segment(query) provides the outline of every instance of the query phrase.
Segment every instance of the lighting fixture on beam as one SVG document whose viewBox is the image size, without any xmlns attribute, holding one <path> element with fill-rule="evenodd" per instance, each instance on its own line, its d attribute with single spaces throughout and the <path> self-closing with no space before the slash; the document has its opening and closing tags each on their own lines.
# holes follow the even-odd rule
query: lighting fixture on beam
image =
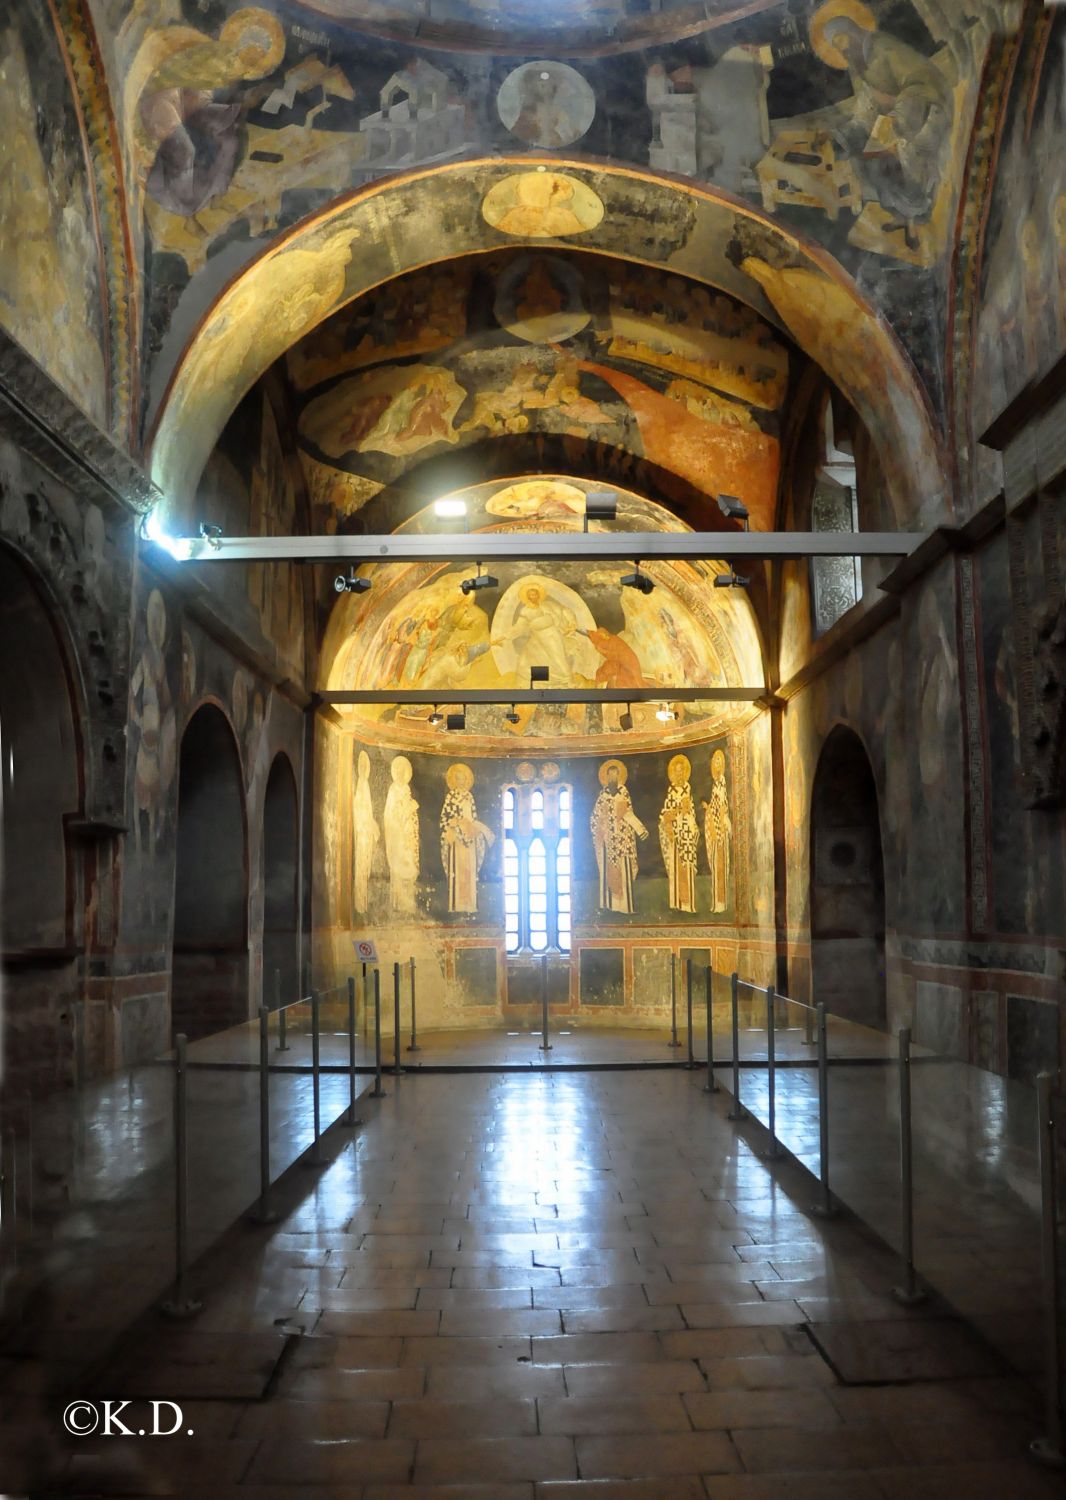
<svg viewBox="0 0 1066 1500">
<path fill-rule="evenodd" d="M 510 710 L 504 715 L 505 721 L 512 725 L 516 725 L 520 723 L 520 717 L 516 710 L 515 704 L 512 704 Z"/>
<path fill-rule="evenodd" d="M 749 576 L 739 575 L 731 567 L 728 572 L 716 576 L 714 580 L 714 588 L 748 587 L 750 581 Z"/>
<path fill-rule="evenodd" d="M 482 574 L 480 561 L 477 565 L 477 573 L 475 577 L 462 580 L 460 586 L 462 593 L 467 596 L 476 591 L 495 588 L 499 586 L 499 579 L 489 574 Z"/>
<path fill-rule="evenodd" d="M 645 574 L 640 571 L 640 564 L 638 560 L 634 573 L 623 576 L 620 581 L 622 586 L 635 589 L 645 595 L 650 595 L 654 587 L 653 581 Z"/>
<path fill-rule="evenodd" d="M 175 562 L 188 561 L 198 544 L 195 539 L 171 536 L 165 529 L 160 514 L 160 507 L 156 506 L 142 518 L 139 528 L 139 534 L 142 540 L 149 542 L 167 552 Z"/>
<path fill-rule="evenodd" d="M 750 519 L 749 510 L 738 497 L 722 494 L 717 497 L 717 502 L 722 513 L 727 519 L 743 521 L 745 531 L 750 530 Z"/>
<path fill-rule="evenodd" d="M 675 720 L 677 716 L 673 708 L 665 705 L 660 705 L 655 712 L 656 719 L 661 722 L 671 722 Z"/>
<path fill-rule="evenodd" d="M 199 534 L 213 550 L 221 550 L 221 541 L 223 536 L 222 527 L 206 522 L 201 522 L 199 528 Z"/>
<path fill-rule="evenodd" d="M 334 582 L 334 589 L 338 594 L 347 593 L 362 594 L 372 587 L 371 580 L 357 576 L 354 566 L 349 571 L 348 575 L 336 575 Z"/>
<path fill-rule="evenodd" d="M 531 666 L 530 671 L 530 685 L 531 689 L 535 684 L 542 683 L 547 683 L 549 679 L 549 668 L 546 666 Z"/>
<path fill-rule="evenodd" d="M 583 525 L 584 532 L 588 533 L 590 520 L 608 521 L 617 519 L 618 499 L 617 494 L 613 492 L 588 492 L 585 497 L 585 505 Z"/>
<path fill-rule="evenodd" d="M 450 731 L 459 730 L 465 730 L 466 726 L 466 712 L 465 707 L 457 713 L 449 713 L 446 718 L 445 724 L 446 730 Z"/>
<path fill-rule="evenodd" d="M 467 514 L 467 506 L 465 501 L 461 499 L 437 499 L 432 507 L 436 516 L 443 519 L 458 519 L 465 518 Z"/>
<path fill-rule="evenodd" d="M 438 725 L 444 721 L 444 716 L 441 712 L 438 706 L 434 705 L 432 712 L 428 715 L 428 723 L 435 726 Z"/>
<path fill-rule="evenodd" d="M 631 710 L 631 704 L 627 703 L 626 710 L 620 715 L 619 724 L 621 730 L 626 731 L 632 730 L 633 726 L 633 718 Z"/>
</svg>

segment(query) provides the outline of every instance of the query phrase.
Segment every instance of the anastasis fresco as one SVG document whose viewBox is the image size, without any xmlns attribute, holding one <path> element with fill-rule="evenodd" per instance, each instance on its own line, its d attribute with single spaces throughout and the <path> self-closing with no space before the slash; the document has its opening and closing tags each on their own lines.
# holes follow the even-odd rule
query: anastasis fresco
<svg viewBox="0 0 1066 1500">
<path fill-rule="evenodd" d="M 713 564 L 641 564 L 655 585 L 650 595 L 621 584 L 631 565 L 607 563 L 589 572 L 580 565 L 494 564 L 492 589 L 462 590 L 478 571 L 473 566 L 371 565 L 363 570 L 374 584 L 367 594 L 338 599 L 325 638 L 323 676 L 330 689 L 447 691 L 528 689 L 531 667 L 547 667 L 550 687 L 662 690 L 661 703 L 533 705 L 468 706 L 462 745 L 480 753 L 513 754 L 516 742 L 528 751 L 566 743 L 567 753 L 598 753 L 606 739 L 633 751 L 697 741 L 751 716 L 750 703 L 672 703 L 671 688 L 761 685 L 763 678 L 759 644 L 749 603 L 741 591 L 715 589 Z M 469 522 L 478 529 L 580 529 L 586 487 L 557 477 L 501 485 L 482 485 L 466 494 Z M 447 754 L 454 744 L 431 705 L 362 705 L 337 708 L 346 727 L 366 742 Z M 678 526 L 663 510 L 634 496 L 623 496 L 614 528 L 650 530 Z M 441 527 L 431 510 L 403 528 Z M 657 718 L 660 706 L 674 717 Z"/>
</svg>

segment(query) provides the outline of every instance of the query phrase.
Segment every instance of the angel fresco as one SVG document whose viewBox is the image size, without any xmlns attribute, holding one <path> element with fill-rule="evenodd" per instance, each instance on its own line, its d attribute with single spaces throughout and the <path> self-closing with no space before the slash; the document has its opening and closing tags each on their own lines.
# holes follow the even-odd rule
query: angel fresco
<svg viewBox="0 0 1066 1500">
<path fill-rule="evenodd" d="M 285 54 L 285 35 L 276 17 L 264 9 L 249 7 L 237 11 L 222 25 L 216 41 L 190 27 L 172 26 L 151 34 L 137 62 L 151 69 L 138 98 L 138 110 L 142 149 L 152 158 L 145 183 L 148 193 L 165 209 L 182 217 L 190 217 L 228 188 L 239 160 L 242 101 L 235 93 L 236 86 L 264 78 L 278 67 Z"/>
</svg>

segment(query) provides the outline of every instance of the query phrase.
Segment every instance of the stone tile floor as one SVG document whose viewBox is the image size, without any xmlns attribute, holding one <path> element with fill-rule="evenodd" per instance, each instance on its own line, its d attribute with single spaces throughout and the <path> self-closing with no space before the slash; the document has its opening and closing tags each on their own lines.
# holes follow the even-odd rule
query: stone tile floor
<svg viewBox="0 0 1066 1500">
<path fill-rule="evenodd" d="M 1060 1496 L 1062 1480 L 1030 1465 L 1025 1445 L 1040 1430 L 1035 1393 L 978 1349 L 971 1368 L 958 1358 L 957 1326 L 934 1307 L 905 1312 L 887 1294 L 898 1273 L 892 1258 L 853 1221 L 809 1218 L 810 1180 L 793 1164 L 762 1161 L 758 1128 L 727 1122 L 728 1096 L 703 1094 L 701 1074 L 418 1075 L 389 1081 L 386 1100 L 362 1103 L 365 1125 L 354 1139 L 334 1131 L 331 1159 L 275 1226 L 241 1226 L 195 1270 L 205 1310 L 182 1326 L 147 1317 L 82 1387 L 58 1389 L 47 1368 L 14 1359 L 1 1368 L 0 1481 L 9 1494 L 190 1495 L 247 1500 L 379 1500 L 466 1497 L 470 1500 L 690 1500 L 921 1500 L 964 1493 L 971 1500 Z M 860 1340 L 895 1324 L 935 1360 L 939 1339 L 955 1351 L 937 1379 L 873 1386 L 841 1386 L 805 1327 L 813 1303 L 819 1322 L 850 1326 Z M 181 1436 L 64 1439 L 60 1420 L 65 1399 L 131 1399 L 123 1421 L 148 1423 L 150 1397 L 182 1405 Z"/>
</svg>

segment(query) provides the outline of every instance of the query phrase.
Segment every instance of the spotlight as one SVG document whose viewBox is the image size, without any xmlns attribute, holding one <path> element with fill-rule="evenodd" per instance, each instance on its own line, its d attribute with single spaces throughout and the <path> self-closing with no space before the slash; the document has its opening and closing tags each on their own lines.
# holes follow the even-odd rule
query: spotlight
<svg viewBox="0 0 1066 1500">
<path fill-rule="evenodd" d="M 433 505 L 434 513 L 441 518 L 462 518 L 466 516 L 467 512 L 466 502 L 461 499 L 438 499 Z"/>
<path fill-rule="evenodd" d="M 722 494 L 717 497 L 717 502 L 722 513 L 727 519 L 743 521 L 745 530 L 749 529 L 749 510 L 738 497 Z"/>
<path fill-rule="evenodd" d="M 621 577 L 621 586 L 635 589 L 645 595 L 650 595 L 654 587 L 653 581 L 640 571 L 640 565 L 638 561 L 634 573 Z"/>
<path fill-rule="evenodd" d="M 480 561 L 477 565 L 478 572 L 475 577 L 462 580 L 460 586 L 462 593 L 467 596 L 476 591 L 499 587 L 499 582 L 497 578 L 489 574 L 482 574 Z"/>
<path fill-rule="evenodd" d="M 456 713 L 449 713 L 446 718 L 445 726 L 448 731 L 459 730 L 464 730 L 466 727 L 466 714 L 464 709 Z"/>
<path fill-rule="evenodd" d="M 714 578 L 714 588 L 747 587 L 750 582 L 750 577 L 737 574 L 734 570 L 730 569 L 727 573 L 718 575 Z"/>
<path fill-rule="evenodd" d="M 362 594 L 372 587 L 370 579 L 358 577 L 353 566 L 347 576 L 343 575 L 336 576 L 334 582 L 334 589 L 338 594 L 347 593 Z"/>
<path fill-rule="evenodd" d="M 549 668 L 546 666 L 531 666 L 530 671 L 530 686 L 540 683 L 547 683 L 549 679 Z"/>
<path fill-rule="evenodd" d="M 180 538 L 169 535 L 164 528 L 159 512 L 159 507 L 155 507 L 142 518 L 139 529 L 140 538 L 165 550 L 175 561 L 189 560 L 197 543 L 191 538 Z"/>
<path fill-rule="evenodd" d="M 205 522 L 201 522 L 199 528 L 199 535 L 208 542 L 209 546 L 216 550 L 221 549 L 222 530 L 220 526 Z"/>
<path fill-rule="evenodd" d="M 435 704 L 432 712 L 428 717 L 429 724 L 434 725 L 438 725 L 443 722 L 444 716 Z"/>
<path fill-rule="evenodd" d="M 512 725 L 516 725 L 520 723 L 520 718 L 513 703 L 509 712 L 504 715 L 505 721 Z"/>
<path fill-rule="evenodd" d="M 676 718 L 676 714 L 673 709 L 664 705 L 660 705 L 655 712 L 656 719 L 661 722 L 673 722 Z"/>
<path fill-rule="evenodd" d="M 588 492 L 585 497 L 585 505 L 583 529 L 588 533 L 590 520 L 598 520 L 605 521 L 617 519 L 618 499 L 617 494 L 613 492 Z"/>
<path fill-rule="evenodd" d="M 631 705 L 627 704 L 626 711 L 620 715 L 619 723 L 620 727 L 623 731 L 628 731 L 633 729 L 633 718 L 631 710 Z"/>
</svg>

